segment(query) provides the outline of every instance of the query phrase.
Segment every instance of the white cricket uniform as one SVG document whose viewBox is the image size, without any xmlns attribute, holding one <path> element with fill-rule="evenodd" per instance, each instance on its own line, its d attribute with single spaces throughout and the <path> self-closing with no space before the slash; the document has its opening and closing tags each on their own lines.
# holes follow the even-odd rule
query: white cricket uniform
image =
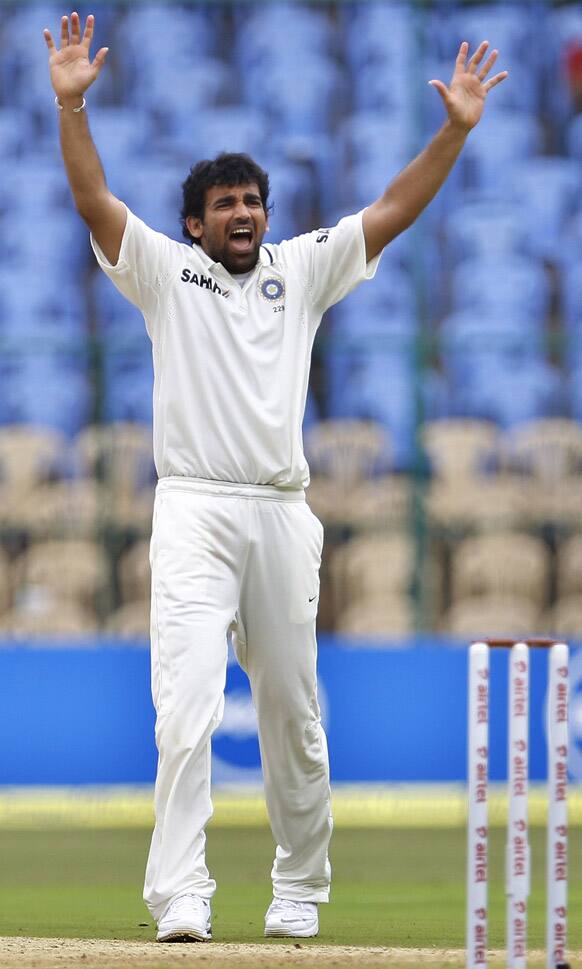
<svg viewBox="0 0 582 969">
<path fill-rule="evenodd" d="M 378 259 L 366 264 L 361 213 L 343 219 L 335 226 L 262 248 L 257 266 L 241 287 L 221 264 L 213 261 L 198 245 L 187 246 L 152 230 L 129 211 L 118 263 L 113 267 L 92 239 L 98 262 L 120 291 L 143 312 L 154 351 L 154 456 L 158 473 L 151 548 L 152 582 L 151 647 L 152 683 L 159 757 L 155 797 L 156 820 L 146 874 L 144 899 L 157 920 L 173 898 L 188 891 L 209 898 L 216 888 L 204 861 L 205 826 L 212 814 L 210 791 L 210 738 L 222 718 L 227 658 L 227 635 L 231 630 L 237 659 L 248 674 L 258 718 L 259 739 L 270 822 L 277 845 L 272 874 L 274 896 L 322 902 L 329 898 L 330 869 L 327 852 L 332 827 L 327 749 L 317 701 L 315 633 L 323 528 L 304 501 L 309 475 L 302 444 L 302 426 L 313 340 L 324 311 L 365 279 L 373 277 Z"/>
</svg>

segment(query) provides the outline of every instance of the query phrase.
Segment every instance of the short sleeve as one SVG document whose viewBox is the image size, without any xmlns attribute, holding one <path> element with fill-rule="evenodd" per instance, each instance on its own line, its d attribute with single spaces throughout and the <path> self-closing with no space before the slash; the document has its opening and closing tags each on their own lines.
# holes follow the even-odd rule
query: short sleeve
<svg viewBox="0 0 582 969">
<path fill-rule="evenodd" d="M 303 264 L 313 305 L 322 313 L 347 295 L 360 283 L 374 277 L 381 254 L 366 263 L 365 242 L 362 220 L 363 210 L 359 213 L 342 218 L 334 228 L 323 228 L 299 237 L 294 241 L 298 246 L 297 255 Z"/>
<path fill-rule="evenodd" d="M 140 309 L 146 318 L 152 316 L 157 306 L 160 289 L 171 271 L 173 241 L 161 233 L 153 230 L 127 209 L 127 219 L 117 264 L 113 265 L 108 261 L 95 239 L 91 235 L 91 244 L 99 265 L 123 296 Z"/>
</svg>

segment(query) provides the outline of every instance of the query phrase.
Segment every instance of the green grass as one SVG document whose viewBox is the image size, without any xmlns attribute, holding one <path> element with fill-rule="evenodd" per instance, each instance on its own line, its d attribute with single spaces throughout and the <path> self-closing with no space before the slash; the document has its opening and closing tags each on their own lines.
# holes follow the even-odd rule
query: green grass
<svg viewBox="0 0 582 969">
<path fill-rule="evenodd" d="M 338 828 L 334 834 L 331 859 L 334 870 L 332 905 L 321 907 L 321 929 L 318 944 L 375 945 L 413 947 L 462 948 L 464 944 L 464 895 L 465 839 L 463 830 L 370 830 Z M 142 830 L 44 832 L 0 831 L 0 935 L 53 936 L 152 940 L 154 925 L 141 900 L 141 886 L 150 833 Z M 271 896 L 269 875 L 273 852 L 272 836 L 264 829 L 215 828 L 208 832 L 208 861 L 219 887 L 213 903 L 213 935 L 217 942 L 262 942 L 263 914 Z M 544 901 L 543 880 L 544 830 L 536 829 L 531 833 L 535 863 L 530 912 L 530 947 L 544 947 Z M 504 901 L 502 883 L 502 831 L 491 832 L 491 899 L 490 946 L 503 947 Z M 570 948 L 582 949 L 582 867 L 581 862 L 582 828 L 571 832 Z"/>
</svg>

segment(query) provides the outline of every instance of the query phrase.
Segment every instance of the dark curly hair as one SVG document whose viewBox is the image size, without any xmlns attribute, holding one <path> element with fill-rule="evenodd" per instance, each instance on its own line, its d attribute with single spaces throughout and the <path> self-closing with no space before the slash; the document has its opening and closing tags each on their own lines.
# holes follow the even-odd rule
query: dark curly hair
<svg viewBox="0 0 582 969">
<path fill-rule="evenodd" d="M 269 213 L 268 199 L 270 190 L 268 174 L 247 154 L 222 152 L 212 160 L 202 160 L 191 167 L 189 175 L 182 185 L 183 203 L 180 220 L 184 236 L 187 240 L 200 244 L 200 241 L 192 236 L 186 224 L 186 218 L 191 217 L 203 219 L 206 199 L 206 192 L 208 188 L 221 185 L 230 186 L 257 183 L 264 210 Z"/>
</svg>

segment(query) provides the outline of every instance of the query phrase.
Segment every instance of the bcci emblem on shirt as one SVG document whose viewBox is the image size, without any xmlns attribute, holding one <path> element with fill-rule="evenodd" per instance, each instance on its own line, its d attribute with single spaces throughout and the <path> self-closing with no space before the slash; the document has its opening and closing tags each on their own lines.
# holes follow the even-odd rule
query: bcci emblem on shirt
<svg viewBox="0 0 582 969">
<path fill-rule="evenodd" d="M 272 303 L 282 301 L 285 296 L 285 286 L 283 280 L 277 277 L 271 276 L 261 281 L 259 285 L 259 292 L 264 299 Z"/>
</svg>

